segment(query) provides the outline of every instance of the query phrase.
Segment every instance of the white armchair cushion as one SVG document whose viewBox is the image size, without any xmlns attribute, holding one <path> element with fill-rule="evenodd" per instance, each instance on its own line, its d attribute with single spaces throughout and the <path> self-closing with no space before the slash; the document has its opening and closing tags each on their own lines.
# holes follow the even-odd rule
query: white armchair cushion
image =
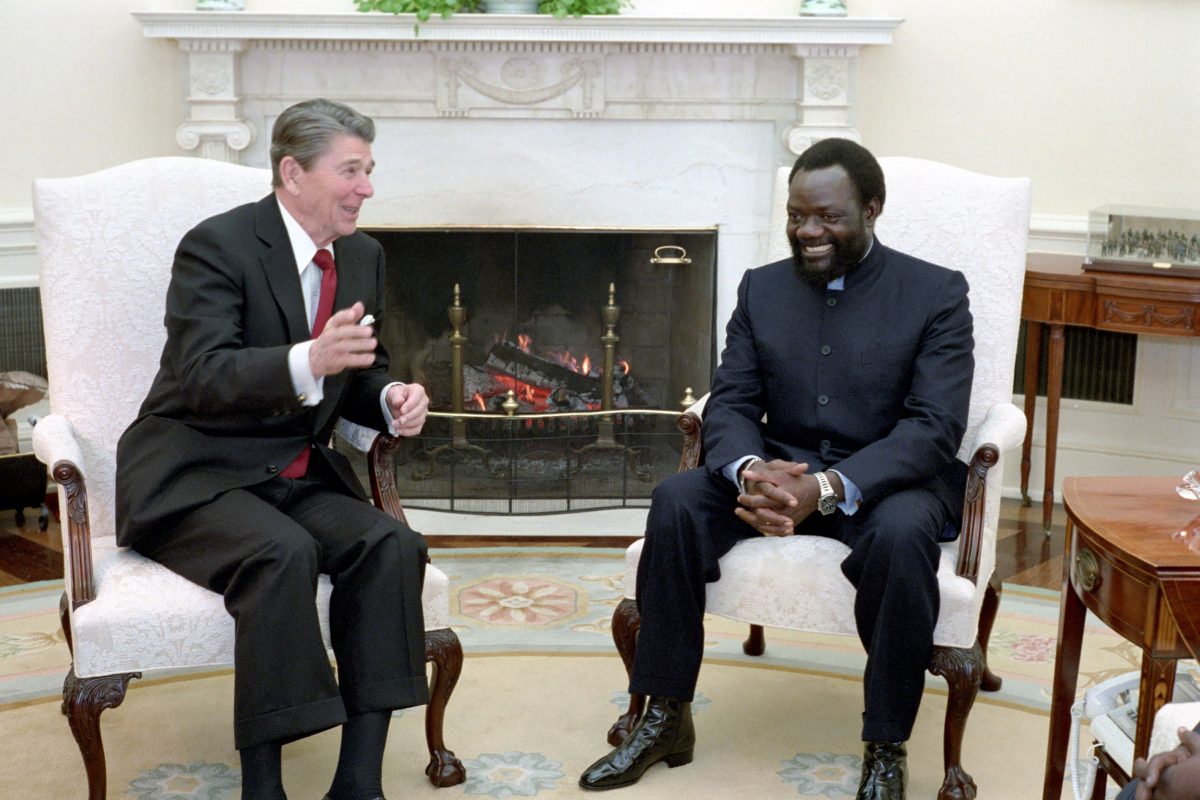
<svg viewBox="0 0 1200 800">
<path fill-rule="evenodd" d="M 130 549 L 117 547 L 112 536 L 93 541 L 93 553 L 97 591 L 97 598 L 73 611 L 72 622 L 76 674 L 81 677 L 160 669 L 210 667 L 233 664 L 234 625 L 221 596 L 191 582 Z M 449 627 L 448 576 L 431 563 L 427 565 L 422 597 L 426 630 Z M 324 641 L 329 645 L 328 611 L 331 586 L 327 576 L 320 576 L 316 600 Z"/>
<path fill-rule="evenodd" d="M 721 579 L 707 586 L 707 611 L 718 616 L 764 626 L 821 633 L 857 635 L 853 613 L 855 591 L 840 569 L 840 564 L 850 552 L 848 547 L 833 539 L 810 536 L 756 537 L 740 542 L 720 560 Z M 954 574 L 958 547 L 953 543 L 941 545 L 941 559 L 938 574 L 942 608 L 934 635 L 936 645 L 971 648 L 977 635 L 978 613 L 975 584 Z M 636 575 L 644 540 L 637 540 L 626 551 L 625 597 L 635 598 Z"/>
</svg>

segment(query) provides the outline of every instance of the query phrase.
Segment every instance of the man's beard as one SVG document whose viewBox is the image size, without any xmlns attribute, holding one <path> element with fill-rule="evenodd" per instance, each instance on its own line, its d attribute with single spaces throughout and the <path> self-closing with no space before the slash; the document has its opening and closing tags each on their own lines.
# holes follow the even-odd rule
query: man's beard
<svg viewBox="0 0 1200 800">
<path fill-rule="evenodd" d="M 853 271 L 861 259 L 866 247 L 862 240 L 857 237 L 844 245 L 840 242 L 833 241 L 834 251 L 832 264 L 826 269 L 817 269 L 809 267 L 805 262 L 802 252 L 802 245 L 794 238 L 788 239 L 792 254 L 793 268 L 796 275 L 814 288 L 823 289 L 828 283 Z"/>
</svg>

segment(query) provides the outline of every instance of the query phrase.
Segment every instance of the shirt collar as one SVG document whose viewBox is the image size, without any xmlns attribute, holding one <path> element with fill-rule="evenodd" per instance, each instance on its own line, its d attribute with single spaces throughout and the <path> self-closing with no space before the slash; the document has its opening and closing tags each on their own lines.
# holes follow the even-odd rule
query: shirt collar
<svg viewBox="0 0 1200 800">
<path fill-rule="evenodd" d="M 842 275 L 827 283 L 827 290 L 840 291 L 844 290 L 845 284 L 845 275 Z M 870 254 L 874 246 L 875 242 L 873 235 L 871 241 L 866 252 L 858 263 L 862 264 Z"/>
<path fill-rule="evenodd" d="M 311 238 L 299 223 L 276 197 L 276 201 L 280 210 L 297 266 L 298 273 L 302 273 L 309 263 L 313 262 L 313 257 L 318 249 L 324 249 L 333 254 L 332 243 L 323 248 L 317 248 Z"/>
</svg>

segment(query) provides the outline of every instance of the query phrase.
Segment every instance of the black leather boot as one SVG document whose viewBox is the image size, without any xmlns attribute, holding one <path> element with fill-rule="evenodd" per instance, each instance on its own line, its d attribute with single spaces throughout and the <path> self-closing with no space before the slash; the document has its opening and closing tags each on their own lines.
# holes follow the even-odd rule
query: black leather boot
<svg viewBox="0 0 1200 800">
<path fill-rule="evenodd" d="M 904 800 L 907 774 L 905 742 L 867 742 L 864 753 L 862 777 L 856 800 Z"/>
<path fill-rule="evenodd" d="M 664 760 L 670 768 L 685 765 L 693 760 L 695 733 L 689 703 L 667 698 L 651 698 L 644 716 L 621 745 L 589 767 L 580 778 L 579 784 L 583 789 L 598 790 L 618 788 L 636 783 L 649 767 Z"/>
</svg>

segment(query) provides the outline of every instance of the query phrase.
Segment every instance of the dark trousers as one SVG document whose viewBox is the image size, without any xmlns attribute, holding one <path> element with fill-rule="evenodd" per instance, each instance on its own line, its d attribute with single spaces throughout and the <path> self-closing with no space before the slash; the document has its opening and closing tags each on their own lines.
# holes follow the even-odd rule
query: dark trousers
<svg viewBox="0 0 1200 800">
<path fill-rule="evenodd" d="M 348 714 L 408 707 L 428 702 L 421 595 L 427 548 L 421 535 L 357 498 L 330 489 L 327 468 L 314 457 L 309 477 L 293 480 L 278 477 L 252 488 L 229 491 L 137 545 L 138 551 L 199 585 L 223 595 L 226 608 L 235 620 L 235 746 L 240 749 L 272 741 L 289 741 L 344 723 Z M 330 605 L 330 637 L 339 672 L 336 679 L 323 643 L 314 599 L 319 573 L 329 574 L 333 587 Z"/>
<path fill-rule="evenodd" d="M 904 741 L 909 738 L 923 692 L 925 671 L 930 660 L 940 600 L 936 574 L 940 553 L 936 537 L 951 517 L 950 510 L 929 491 L 913 488 L 885 496 L 849 517 L 839 511 L 825 518 L 816 513 L 797 527 L 797 534 L 834 537 L 852 549 L 840 568 L 857 590 L 854 612 L 860 639 L 868 655 L 864 679 L 865 709 L 862 737 L 864 741 Z M 641 624 L 630 692 L 691 702 L 702 658 L 706 584 L 721 578 L 718 560 L 740 540 L 760 535 L 734 515 L 737 489 L 723 476 L 701 468 L 670 476 L 654 489 L 636 587 Z"/>
</svg>

